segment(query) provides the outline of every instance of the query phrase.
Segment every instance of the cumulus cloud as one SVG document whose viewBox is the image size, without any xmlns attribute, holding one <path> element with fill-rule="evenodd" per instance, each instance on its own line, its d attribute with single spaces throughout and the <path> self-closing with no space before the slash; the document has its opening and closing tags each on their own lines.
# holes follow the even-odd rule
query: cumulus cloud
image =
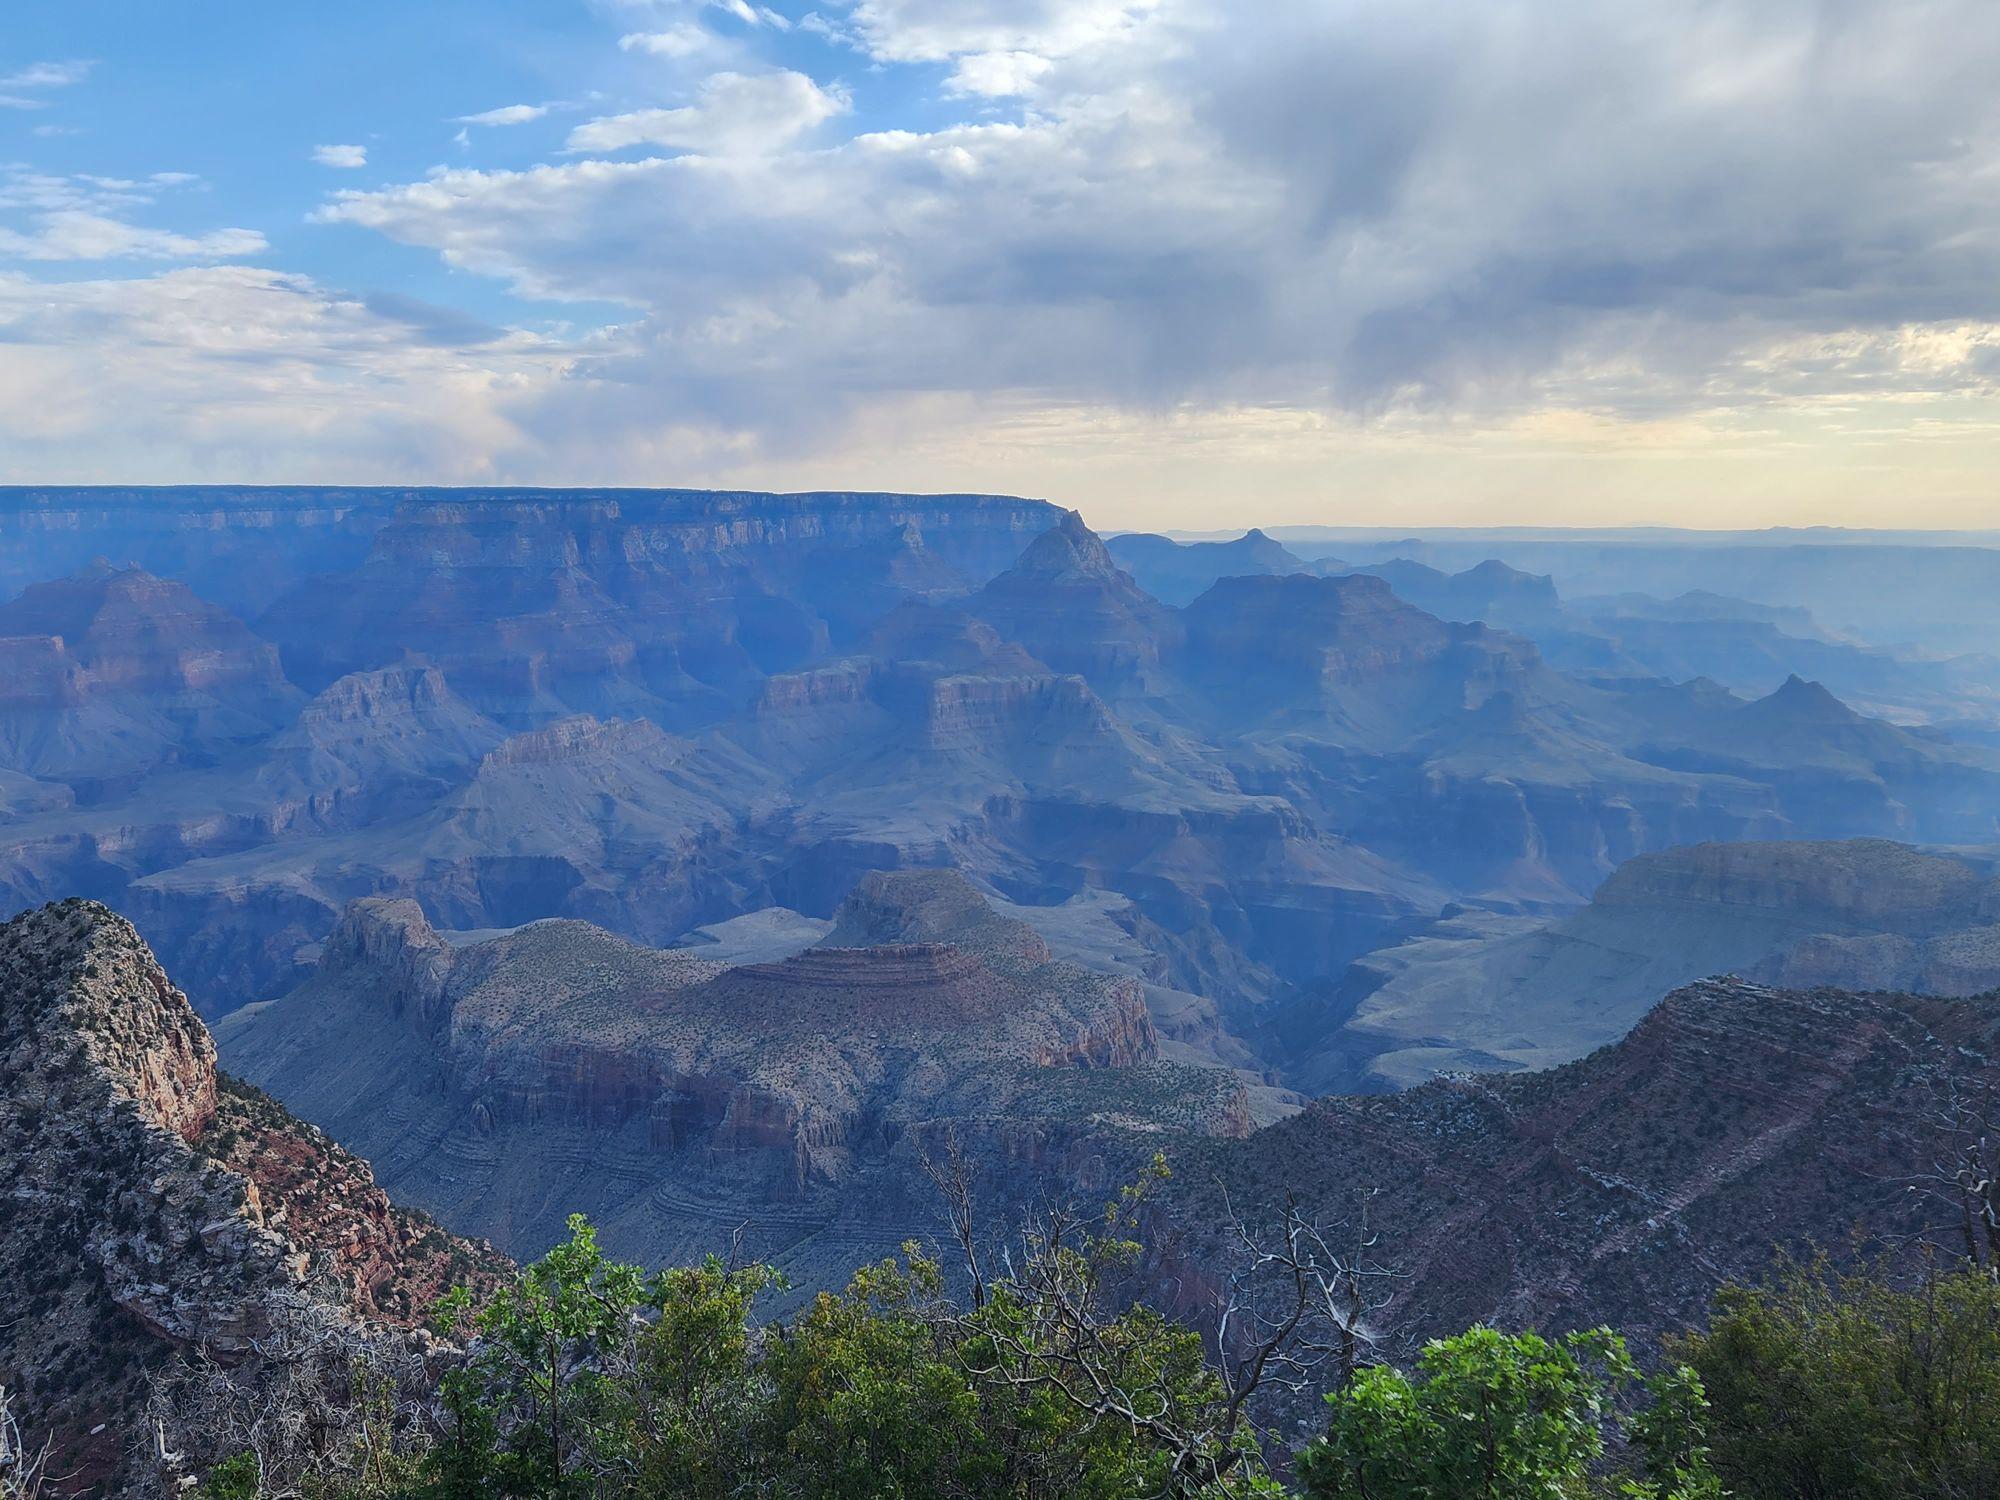
<svg viewBox="0 0 2000 1500">
<path fill-rule="evenodd" d="M 652 144 L 717 158 L 625 164 L 584 161 L 516 173 L 458 174 L 342 198 L 327 211 L 542 296 L 622 301 L 647 313 L 631 334 L 632 374 L 719 404 L 781 367 L 836 406 L 860 391 L 1035 391 L 1056 399 L 1149 405 L 1243 400 L 1365 412 L 1406 407 L 1503 411 L 1555 399 L 1640 415 L 1759 398 L 1754 364 L 1785 338 L 1999 319 L 2000 124 L 1984 100 L 2000 55 L 2000 16 L 1976 0 L 1927 0 L 1921 26 L 1900 10 L 1776 0 L 1678 8 L 1444 3 L 1244 8 L 1214 0 L 862 2 L 850 19 L 880 57 L 954 60 L 953 86 L 991 95 L 1033 85 L 1035 110 L 1015 121 L 861 135 L 811 151 L 788 144 L 839 106 L 802 74 L 721 75 L 695 105 L 593 120 L 569 139 L 578 153 Z"/>
<path fill-rule="evenodd" d="M 547 105 L 516 104 L 490 109 L 479 113 L 457 117 L 455 123 L 490 127 L 519 125 L 540 119 L 549 112 Z"/>
<path fill-rule="evenodd" d="M 365 146 L 350 144 L 327 144 L 316 146 L 311 154 L 314 161 L 322 166 L 338 169 L 357 169 L 367 166 L 367 150 Z"/>
<path fill-rule="evenodd" d="M 945 61 L 972 54 L 1027 52 L 1043 56 L 1067 55 L 1097 46 L 1131 29 L 1158 7 L 1162 0 L 859 0 L 851 14 L 852 33 L 869 54 L 884 62 Z"/>
<path fill-rule="evenodd" d="M 674 108 L 648 109 L 599 118 L 576 127 L 567 140 L 571 152 L 614 152 L 644 145 L 715 155 L 731 155 L 775 150 L 847 109 L 847 100 L 798 72 L 783 70 L 760 74 L 718 73 L 704 81 L 695 104 Z"/>
<path fill-rule="evenodd" d="M 946 85 L 948 93 L 999 98 L 1031 94 L 1036 83 L 1052 66 L 1051 61 L 1030 51 L 975 52 L 960 58 Z"/>
</svg>

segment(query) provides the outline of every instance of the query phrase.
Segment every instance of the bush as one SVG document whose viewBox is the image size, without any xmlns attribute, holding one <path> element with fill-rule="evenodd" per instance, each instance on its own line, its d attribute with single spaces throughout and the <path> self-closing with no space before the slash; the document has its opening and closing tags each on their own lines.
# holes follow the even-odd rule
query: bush
<svg viewBox="0 0 2000 1500">
<path fill-rule="evenodd" d="M 1834 1273 L 1824 1261 L 1790 1268 L 1766 1289 L 1728 1288 L 1719 1294 L 1709 1330 L 1679 1340 L 1675 1351 L 1699 1372 L 1712 1398 L 1715 1464 L 1734 1493 L 1748 1500 L 1965 1500 L 2000 1495 L 2000 1284 L 1985 1268 L 1926 1275 L 1914 1289 L 1900 1289 L 1878 1278 Z"/>
<path fill-rule="evenodd" d="M 1671 1370 L 1648 1385 L 1652 1401 L 1631 1422 L 1629 1434 L 1640 1472 L 1607 1478 L 1599 1474 L 1609 1435 L 1618 1427 L 1612 1402 L 1638 1375 L 1621 1338 L 1602 1328 L 1549 1341 L 1534 1333 L 1506 1334 L 1483 1326 L 1425 1347 L 1413 1377 L 1386 1366 L 1369 1369 L 1328 1398 L 1332 1411 L 1328 1434 L 1302 1454 L 1301 1473 L 1311 1500 L 1539 1500 L 1599 1493 L 1657 1500 L 1708 1500 L 1721 1494 L 1707 1463 L 1701 1431 L 1704 1405 L 1699 1381 L 1686 1369 Z"/>
</svg>

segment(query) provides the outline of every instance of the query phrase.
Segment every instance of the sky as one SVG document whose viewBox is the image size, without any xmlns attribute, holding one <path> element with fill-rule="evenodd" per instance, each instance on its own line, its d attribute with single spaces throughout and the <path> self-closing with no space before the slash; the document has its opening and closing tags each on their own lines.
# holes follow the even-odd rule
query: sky
<svg viewBox="0 0 2000 1500">
<path fill-rule="evenodd" d="M 1107 528 L 1399 524 L 2000 525 L 2000 6 L 1979 0 L 826 0 L 346 0 L 336 6 L 185 0 L 12 0 L 0 38 L 0 482 L 530 483 L 993 491 L 1052 497 Z"/>
</svg>

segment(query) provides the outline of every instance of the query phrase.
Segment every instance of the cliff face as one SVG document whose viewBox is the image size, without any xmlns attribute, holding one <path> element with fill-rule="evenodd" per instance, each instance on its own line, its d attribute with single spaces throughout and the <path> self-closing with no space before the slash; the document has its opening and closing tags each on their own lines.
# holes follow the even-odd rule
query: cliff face
<svg viewBox="0 0 2000 1500">
<path fill-rule="evenodd" d="M 209 761 L 222 750 L 269 734 L 296 713 L 301 697 L 284 679 L 275 647 L 256 638 L 239 619 L 197 597 L 182 583 L 99 564 L 71 577 L 35 585 L 0 607 L 0 761 L 18 771 L 61 780 L 90 793 L 176 758 Z"/>
<path fill-rule="evenodd" d="M 1209 997 L 1233 1057 L 1265 1044 L 1268 1002 L 1340 982 L 1347 965 L 1432 925 L 1447 904 L 1554 918 L 1575 910 L 1622 862 L 1678 844 L 1885 833 L 1969 845 L 1994 837 L 2000 756 L 1856 715 L 1805 682 L 1750 704 L 1710 684 L 1577 678 L 1552 669 L 1522 637 L 1425 612 L 1373 576 L 1314 576 L 1267 539 L 1142 554 L 1219 576 L 1183 609 L 1151 597 L 1079 518 L 1038 502 L 989 497 L 609 491 L 0 493 L 0 532 L 47 561 L 88 534 L 105 554 L 194 561 L 198 535 L 247 580 L 217 598 L 241 614 L 255 591 L 257 631 L 158 577 L 101 567 L 0 608 L 22 633 L 0 644 L 0 904 L 86 894 L 129 913 L 206 1005 L 222 1010 L 292 989 L 351 900 L 411 896 L 446 928 L 484 930 L 561 916 L 655 944 L 772 906 L 824 921 L 864 871 L 946 866 L 1032 906 L 1115 897 L 1171 942 L 1176 985 Z M 1869 972 L 1927 985 L 1978 972 L 1977 955 L 1882 951 Z M 1444 598 L 1541 600 L 1546 581 L 1484 565 L 1451 579 Z M 297 576 L 316 536 L 328 549 L 322 575 Z M 1421 1035 L 1460 1040 L 1469 1029 L 1450 1016 Z M 1294 1066 L 1289 1043 L 1264 1064 Z"/>
<path fill-rule="evenodd" d="M 1079 674 L 1113 698 L 1141 690 L 1157 672 L 1164 644 L 1177 633 L 1176 617 L 1119 568 L 1104 545 L 1073 511 L 1033 541 L 1013 568 L 995 578 L 966 607 L 1058 672 Z"/>
<path fill-rule="evenodd" d="M 242 615 L 254 614 L 286 587 L 311 573 L 350 566 L 365 554 L 371 533 L 387 521 L 398 498 L 395 492 L 324 487 L 184 487 L 0 486 L 0 598 L 29 585 L 75 572 L 104 557 L 131 562 L 156 575 L 181 579 L 201 595 Z"/>
<path fill-rule="evenodd" d="M 284 646 L 288 669 L 309 687 L 422 649 L 480 709 L 519 727 L 555 712 L 647 713 L 675 727 L 712 720 L 761 676 L 801 664 L 901 600 L 970 589 L 1009 563 L 1054 514 L 1039 502 L 972 496 L 817 495 L 789 496 L 679 492 L 453 496 L 406 504 L 375 536 L 368 557 L 350 575 L 299 586 L 264 615 L 264 628 Z"/>
<path fill-rule="evenodd" d="M 310 1298 L 359 1328 L 409 1326 L 452 1280 L 491 1278 L 501 1262 L 391 1204 L 362 1163 L 255 1091 L 218 1077 L 210 1036 L 128 923 L 92 903 L 68 902 L 17 917 L 0 929 L 0 1212 L 0 1281 L 21 1299 L 0 1335 L 0 1378 L 19 1399 L 29 1436 L 50 1435 L 65 1466 L 121 1489 L 139 1485 L 137 1410 L 146 1373 L 197 1350 L 229 1367 L 255 1363 L 257 1342 L 291 1301 Z"/>
<path fill-rule="evenodd" d="M 590 1212 L 621 1252 L 662 1260 L 706 1253 L 729 1227 L 748 1221 L 754 1251 L 784 1258 L 804 1280 L 845 1275 L 852 1259 L 889 1251 L 928 1211 L 918 1159 L 949 1129 L 994 1163 L 995 1192 L 1029 1191 L 1042 1172 L 1103 1170 L 1104 1140 L 1134 1130 L 1246 1133 L 1244 1089 L 1231 1075 L 1164 1064 L 1140 985 L 1055 962 L 1031 930 L 999 916 L 955 875 L 926 872 L 873 876 L 841 912 L 826 943 L 784 961 L 725 967 L 682 952 L 642 949 L 579 923 L 544 922 L 454 951 L 439 941 L 409 903 L 359 903 L 327 946 L 318 975 L 290 997 L 223 1023 L 224 1047 L 235 1066 L 376 1159 L 389 1184 L 451 1219 L 524 1250 L 539 1248 L 571 1208 Z"/>
</svg>

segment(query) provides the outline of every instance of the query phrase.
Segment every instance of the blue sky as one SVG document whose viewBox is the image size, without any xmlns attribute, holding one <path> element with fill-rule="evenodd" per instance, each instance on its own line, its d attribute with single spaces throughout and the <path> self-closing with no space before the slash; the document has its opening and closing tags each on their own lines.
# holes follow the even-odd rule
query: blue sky
<svg viewBox="0 0 2000 1500">
<path fill-rule="evenodd" d="M 0 43 L 0 480 L 641 483 L 989 489 L 1052 495 L 1106 525 L 1226 525 L 1231 522 L 1990 523 L 2000 457 L 2000 17 L 1990 0 L 1640 0 L 1614 8 L 1572 0 L 1304 0 L 1266 8 L 1213 0 L 497 0 L 327 6 L 16 0 Z"/>
</svg>

